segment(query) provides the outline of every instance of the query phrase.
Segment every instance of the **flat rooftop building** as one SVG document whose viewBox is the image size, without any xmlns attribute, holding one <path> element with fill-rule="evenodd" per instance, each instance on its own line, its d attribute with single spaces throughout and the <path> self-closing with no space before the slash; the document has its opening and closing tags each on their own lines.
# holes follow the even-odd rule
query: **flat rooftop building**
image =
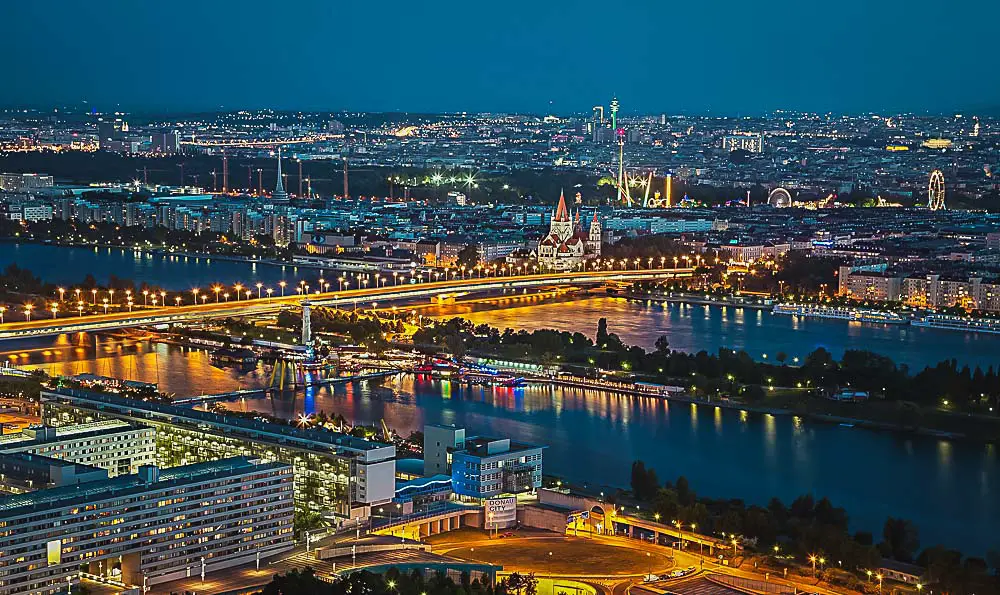
<svg viewBox="0 0 1000 595">
<path fill-rule="evenodd" d="M 9 493 L 14 494 L 92 481 L 108 480 L 108 471 L 97 467 L 75 463 L 60 459 L 29 453 L 16 453 L 14 454 L 0 454 L 0 493 Z"/>
<path fill-rule="evenodd" d="M 161 470 L 154 466 L 141 466 L 140 473 L 0 498 L 0 595 L 31 592 L 47 594 L 64 592 L 84 572 L 142 588 L 173 580 L 247 563 L 291 549 L 294 507 L 291 466 L 279 462 L 266 463 L 239 457 Z"/>
<path fill-rule="evenodd" d="M 110 477 L 118 475 L 136 473 L 140 466 L 156 463 L 156 447 L 155 432 L 153 428 L 116 420 L 107 420 L 59 427 L 45 426 L 34 426 L 26 428 L 19 432 L 0 436 L 0 454 L 29 453 L 96 467 L 107 470 Z"/>
<path fill-rule="evenodd" d="M 248 419 L 234 415 L 224 415 L 161 403 L 124 398 L 116 395 L 69 389 L 43 391 L 43 419 L 54 425 L 68 424 L 109 419 L 150 426 L 156 429 L 156 461 L 163 468 L 236 456 L 247 456 L 269 461 L 280 461 L 294 466 L 295 495 L 297 504 L 302 509 L 352 518 L 369 516 L 372 507 L 390 502 L 395 494 L 395 446 L 324 430 L 299 429 L 291 426 Z"/>
</svg>

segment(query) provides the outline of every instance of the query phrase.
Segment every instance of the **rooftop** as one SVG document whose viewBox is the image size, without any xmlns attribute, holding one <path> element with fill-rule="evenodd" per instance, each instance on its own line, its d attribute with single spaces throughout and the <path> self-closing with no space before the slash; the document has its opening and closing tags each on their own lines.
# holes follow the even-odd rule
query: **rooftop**
<svg viewBox="0 0 1000 595">
<path fill-rule="evenodd" d="M 371 441 L 345 434 L 316 429 L 306 429 L 280 424 L 249 419 L 233 415 L 229 416 L 168 404 L 126 398 L 112 394 L 91 392 L 77 389 L 60 388 L 52 391 L 43 391 L 43 398 L 50 400 L 65 400 L 78 405 L 89 405 L 99 411 L 115 410 L 120 414 L 131 417 L 173 423 L 192 423 L 202 426 L 208 425 L 231 434 L 244 434 L 251 438 L 295 441 L 312 448 L 323 448 L 332 452 L 355 451 L 359 453 L 393 447 L 387 444 Z"/>
<path fill-rule="evenodd" d="M 464 446 L 459 452 L 464 452 L 471 455 L 481 457 L 493 456 L 503 454 L 520 452 L 545 448 L 544 446 L 527 443 L 512 441 L 506 438 L 502 438 L 481 436 L 474 436 L 466 439 Z"/>
<path fill-rule="evenodd" d="M 180 486 L 185 484 L 199 482 L 213 476 L 223 476 L 254 469 L 265 470 L 285 467 L 282 463 L 255 463 L 243 456 L 214 461 L 165 469 L 160 472 L 159 479 L 154 482 L 146 482 L 138 475 L 121 476 L 104 481 L 96 481 L 8 496 L 0 498 L 0 518 L 9 518 L 40 509 L 67 506 L 75 502 L 90 503 L 114 497 L 118 498 L 131 494 L 148 491 L 151 486 L 167 487 L 163 484 Z"/>
</svg>

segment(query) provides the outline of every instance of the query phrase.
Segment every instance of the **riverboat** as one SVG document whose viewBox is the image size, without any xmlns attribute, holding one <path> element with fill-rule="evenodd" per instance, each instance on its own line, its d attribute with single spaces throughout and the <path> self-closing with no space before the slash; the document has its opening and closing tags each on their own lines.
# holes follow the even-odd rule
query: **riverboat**
<svg viewBox="0 0 1000 595">
<path fill-rule="evenodd" d="M 880 324 L 906 324 L 910 321 L 904 316 L 894 312 L 856 308 L 801 304 L 775 304 L 772 309 L 772 314 L 778 314 L 807 317 L 835 319 Z"/>
<path fill-rule="evenodd" d="M 938 314 L 933 314 L 910 322 L 914 326 L 950 330 L 954 330 L 979 333 L 1000 334 L 1000 320 L 989 318 L 979 318 L 968 316 L 961 316 Z"/>
</svg>

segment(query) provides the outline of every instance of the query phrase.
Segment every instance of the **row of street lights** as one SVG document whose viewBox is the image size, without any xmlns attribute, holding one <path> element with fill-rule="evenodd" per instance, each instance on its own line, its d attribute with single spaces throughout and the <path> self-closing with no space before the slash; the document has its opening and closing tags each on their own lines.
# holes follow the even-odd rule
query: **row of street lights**
<svg viewBox="0 0 1000 595">
<path fill-rule="evenodd" d="M 526 263 L 522 265 L 504 264 L 446 267 L 442 270 L 428 271 L 417 271 L 414 264 L 408 272 L 392 271 L 392 285 L 445 281 L 478 277 L 527 275 L 545 273 L 538 265 Z M 252 286 L 235 283 L 231 290 L 226 286 L 215 284 L 205 291 L 200 288 L 191 288 L 192 304 L 207 303 L 210 293 L 214 293 L 216 303 L 227 302 L 233 297 L 237 301 L 253 299 L 255 287 L 257 299 L 272 298 L 276 292 L 281 297 L 285 297 L 289 283 L 283 280 L 277 283 L 278 289 L 266 287 L 261 281 Z M 94 309 L 103 308 L 106 315 L 111 309 L 126 305 L 131 312 L 137 298 L 131 289 L 121 291 L 118 295 L 125 295 L 124 300 L 119 303 L 115 299 L 116 290 L 112 288 L 106 289 L 106 298 L 99 298 L 101 291 L 93 287 L 90 292 L 90 304 Z M 357 273 L 353 278 L 345 273 L 336 278 L 339 291 L 353 287 L 366 289 L 371 285 L 376 288 L 388 286 L 390 275 Z M 610 258 L 592 260 L 581 264 L 580 270 L 628 270 L 631 265 L 638 271 L 644 259 L 617 259 Z M 165 306 L 168 302 L 168 292 L 145 289 L 141 291 L 143 308 Z M 332 283 L 323 277 L 319 277 L 317 286 L 312 286 L 303 279 L 295 286 L 295 293 L 308 296 L 315 287 L 315 293 L 329 292 Z M 60 286 L 57 290 L 59 300 L 48 305 L 46 309 L 52 312 L 52 318 L 58 317 L 60 305 L 67 301 L 67 289 Z M 76 303 L 75 309 L 80 317 L 86 308 L 85 289 L 75 288 L 71 290 Z M 686 266 L 693 264 L 699 265 L 704 261 L 703 256 L 672 256 L 675 269 L 683 259 Z M 24 304 L 23 313 L 26 321 L 30 321 L 35 305 Z M 173 303 L 177 308 L 185 304 L 182 294 L 173 295 Z M 0 305 L 0 325 L 9 308 Z M 656 259 L 648 256 L 644 262 L 652 269 Z M 659 257 L 659 265 L 665 268 L 668 257 Z"/>
</svg>

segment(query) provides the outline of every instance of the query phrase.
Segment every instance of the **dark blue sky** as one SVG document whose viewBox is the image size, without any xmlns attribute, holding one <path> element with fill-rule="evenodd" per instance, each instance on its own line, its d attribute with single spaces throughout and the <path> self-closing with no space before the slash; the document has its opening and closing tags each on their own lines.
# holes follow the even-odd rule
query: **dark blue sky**
<svg viewBox="0 0 1000 595">
<path fill-rule="evenodd" d="M 431 111 L 486 110 L 566 113 L 585 110 L 618 94 L 624 112 L 752 114 L 774 109 L 851 112 L 866 111 L 960 111 L 1000 107 L 1000 78 L 996 72 L 996 39 L 989 31 L 1000 19 L 1000 3 L 993 0 L 693 0 L 681 3 L 668 0 L 478 0 L 0 0 L 0 22 L 5 23 L 0 65 L 4 81 L 0 104 L 45 106 L 86 100 L 101 110 L 120 106 L 123 110 L 245 108 Z"/>
</svg>

